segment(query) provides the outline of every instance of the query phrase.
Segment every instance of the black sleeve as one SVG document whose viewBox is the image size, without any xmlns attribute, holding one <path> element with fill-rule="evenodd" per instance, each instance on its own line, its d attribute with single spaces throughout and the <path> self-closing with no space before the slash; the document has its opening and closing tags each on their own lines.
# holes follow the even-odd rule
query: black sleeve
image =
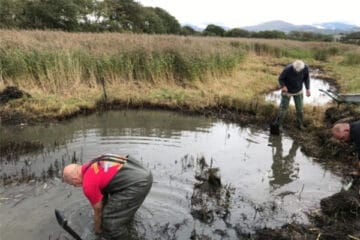
<svg viewBox="0 0 360 240">
<path fill-rule="evenodd" d="M 307 65 L 304 70 L 305 71 L 304 74 L 304 81 L 305 87 L 308 91 L 310 88 L 310 80 L 309 69 Z"/>
<path fill-rule="evenodd" d="M 281 87 L 285 86 L 285 82 L 287 74 L 287 68 L 284 68 L 284 69 L 281 73 L 278 79 L 279 83 L 279 84 Z"/>
<path fill-rule="evenodd" d="M 360 121 L 358 121 L 350 123 L 350 137 L 351 141 L 355 144 L 357 153 L 358 154 L 358 158 L 360 161 Z"/>
</svg>

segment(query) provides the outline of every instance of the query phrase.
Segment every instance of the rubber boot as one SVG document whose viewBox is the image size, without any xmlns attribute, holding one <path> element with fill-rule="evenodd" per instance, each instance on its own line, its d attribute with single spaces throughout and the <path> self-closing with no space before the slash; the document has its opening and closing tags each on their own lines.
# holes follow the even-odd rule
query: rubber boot
<svg viewBox="0 0 360 240">
<path fill-rule="evenodd" d="M 305 128 L 303 124 L 303 112 L 298 112 L 297 115 L 297 121 L 298 129 L 301 130 L 305 130 Z"/>
<path fill-rule="evenodd" d="M 281 99 L 278 115 L 277 119 L 280 131 L 283 131 L 283 122 L 287 113 L 288 108 L 290 100 L 290 97 L 282 94 Z"/>
</svg>

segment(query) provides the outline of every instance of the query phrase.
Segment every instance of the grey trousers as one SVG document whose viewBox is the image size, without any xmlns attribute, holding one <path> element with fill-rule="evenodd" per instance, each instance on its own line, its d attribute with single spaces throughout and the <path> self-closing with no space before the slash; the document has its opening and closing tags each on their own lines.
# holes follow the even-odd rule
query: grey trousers
<svg viewBox="0 0 360 240">
<path fill-rule="evenodd" d="M 107 240 L 125 239 L 128 233 L 127 225 L 133 218 L 136 212 L 145 199 L 151 188 L 153 179 L 150 171 L 145 168 L 137 161 L 130 156 L 128 161 L 125 165 L 114 177 L 104 191 L 105 196 L 102 217 L 102 227 L 103 231 L 102 236 Z"/>
</svg>

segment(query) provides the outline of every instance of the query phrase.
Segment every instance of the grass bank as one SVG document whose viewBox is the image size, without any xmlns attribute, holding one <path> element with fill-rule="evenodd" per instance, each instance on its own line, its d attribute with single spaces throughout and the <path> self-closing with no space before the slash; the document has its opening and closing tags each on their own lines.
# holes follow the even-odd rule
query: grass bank
<svg viewBox="0 0 360 240">
<path fill-rule="evenodd" d="M 15 85 L 33 97 L 10 101 L 0 107 L 2 122 L 49 119 L 63 119 L 82 112 L 94 111 L 100 106 L 156 107 L 196 112 L 209 110 L 220 111 L 226 109 L 233 113 L 241 113 L 252 117 L 247 120 L 266 122 L 275 115 L 277 107 L 264 101 L 264 93 L 276 88 L 278 75 L 284 66 L 295 59 L 302 59 L 312 67 L 322 69 L 325 77 L 334 79 L 342 92 L 360 92 L 359 51 L 357 46 L 334 43 L 303 42 L 279 40 L 197 37 L 104 33 L 72 33 L 45 31 L 22 31 L 0 30 L 0 90 L 6 87 Z M 322 124 L 324 107 L 307 107 L 305 111 L 308 124 L 318 126 Z M 289 121 L 294 121 L 289 113 Z"/>
</svg>

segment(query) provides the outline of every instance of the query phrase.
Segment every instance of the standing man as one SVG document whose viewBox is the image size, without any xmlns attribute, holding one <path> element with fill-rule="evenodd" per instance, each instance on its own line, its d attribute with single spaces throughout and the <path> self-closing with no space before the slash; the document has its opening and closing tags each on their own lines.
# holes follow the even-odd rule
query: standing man
<svg viewBox="0 0 360 240">
<path fill-rule="evenodd" d="M 310 82 L 309 69 L 307 65 L 303 61 L 299 60 L 295 60 L 292 64 L 287 65 L 283 70 L 279 77 L 279 84 L 281 88 L 281 100 L 280 107 L 278 115 L 278 124 L 281 129 L 283 122 L 286 115 L 290 100 L 293 96 L 295 104 L 297 119 L 297 125 L 300 130 L 304 130 L 303 119 L 303 85 L 305 85 L 306 91 L 306 96 L 308 97 L 311 95 L 310 90 Z"/>
<path fill-rule="evenodd" d="M 332 128 L 332 135 L 337 139 L 343 141 L 355 143 L 357 152 L 358 158 L 358 169 L 352 174 L 356 175 L 360 175 L 360 121 L 354 121 L 356 122 L 348 123 L 339 123 L 335 124 Z"/>
<path fill-rule="evenodd" d="M 133 158 L 120 156 L 111 154 L 106 154 L 98 157 L 83 165 L 75 164 L 66 165 L 63 171 L 63 177 L 65 182 L 74 186 L 78 187 L 82 186 L 84 194 L 88 199 L 94 210 L 94 216 L 95 232 L 108 239 L 119 239 L 128 233 L 125 226 L 133 217 L 135 213 L 142 203 L 150 190 L 152 183 L 152 175 L 150 171 L 146 169 L 137 161 Z"/>
</svg>

